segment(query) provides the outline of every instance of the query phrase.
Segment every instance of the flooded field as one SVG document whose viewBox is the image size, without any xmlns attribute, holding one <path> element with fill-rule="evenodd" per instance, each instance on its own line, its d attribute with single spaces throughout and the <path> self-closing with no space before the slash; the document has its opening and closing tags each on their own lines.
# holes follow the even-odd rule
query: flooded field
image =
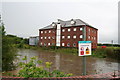
<svg viewBox="0 0 120 80">
<path fill-rule="evenodd" d="M 22 55 L 20 56 L 19 57 L 20 60 L 18 61 L 22 61 L 22 58 L 25 56 L 29 57 L 28 58 L 28 62 L 30 58 L 30 57 L 37 56 L 38 56 L 38 59 L 42 60 L 44 62 L 51 62 L 53 63 L 52 68 L 51 70 L 56 69 L 62 71 L 66 73 L 72 73 L 75 75 L 73 76 L 78 76 L 82 75 L 82 57 L 70 54 L 57 53 L 49 52 L 43 52 L 35 50 L 26 49 L 22 49 L 18 51 L 18 54 Z M 119 63 L 116 61 L 111 59 L 105 58 L 106 59 L 102 58 L 98 58 L 87 56 L 86 59 L 86 66 L 87 74 L 99 74 L 103 73 L 112 72 L 115 70 L 118 70 L 118 65 L 120 65 L 120 63 Z M 15 70 L 11 72 L 14 73 L 18 72 L 19 69 Z"/>
</svg>

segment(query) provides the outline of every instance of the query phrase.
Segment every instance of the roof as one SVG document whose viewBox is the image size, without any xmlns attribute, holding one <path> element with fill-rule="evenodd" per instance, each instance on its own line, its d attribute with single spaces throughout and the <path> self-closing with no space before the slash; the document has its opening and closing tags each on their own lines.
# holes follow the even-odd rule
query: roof
<svg viewBox="0 0 120 80">
<path fill-rule="evenodd" d="M 48 29 L 55 28 L 55 27 L 51 25 L 54 23 L 56 26 L 59 22 L 60 23 L 62 27 L 66 27 L 79 26 L 86 25 L 91 27 L 94 28 L 94 27 L 93 27 L 87 23 L 79 19 L 73 19 L 66 21 L 65 21 L 58 19 L 58 22 L 53 22 L 53 23 L 43 28 L 40 29 Z M 75 23 L 76 24 L 71 24 L 71 21 L 74 21 Z M 95 28 L 95 29 L 96 29 L 97 28 Z"/>
<path fill-rule="evenodd" d="M 32 37 L 28 37 L 31 38 L 36 38 L 40 36 L 30 36 Z"/>
</svg>

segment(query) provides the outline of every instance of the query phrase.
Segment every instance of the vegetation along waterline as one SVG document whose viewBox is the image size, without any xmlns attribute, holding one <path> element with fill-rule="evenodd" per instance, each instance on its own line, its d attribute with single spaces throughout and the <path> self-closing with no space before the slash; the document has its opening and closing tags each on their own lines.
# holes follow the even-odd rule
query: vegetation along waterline
<svg viewBox="0 0 120 80">
<path fill-rule="evenodd" d="M 16 67 L 15 63 L 14 65 L 14 60 L 17 59 L 17 53 L 16 55 L 17 49 L 25 48 L 23 49 L 34 49 L 42 51 L 52 52 L 59 53 L 57 52 L 62 53 L 70 54 L 77 55 L 78 55 L 78 49 L 76 48 L 61 48 L 53 46 L 49 47 L 45 47 L 33 46 L 29 46 L 28 43 L 28 39 L 25 39 L 12 35 L 5 34 L 5 29 L 2 25 L 2 43 L 3 41 L 2 48 L 2 61 L 3 61 L 2 65 L 2 69 L 3 71 L 7 71 L 14 70 Z M 98 46 L 98 48 L 97 49 L 92 51 L 92 56 L 95 57 L 105 58 L 108 57 L 114 59 L 119 59 L 120 55 L 118 55 L 119 52 L 114 51 L 116 50 L 120 50 L 120 47 L 110 47 L 102 48 Z M 24 77 L 28 77 L 30 76 L 26 76 Z M 59 70 L 58 72 L 60 72 Z"/>
<path fill-rule="evenodd" d="M 39 78 L 48 77 L 69 77 L 73 75 L 72 73 L 68 73 L 62 72 L 58 70 L 51 70 L 52 62 L 47 62 L 43 63 L 43 61 L 37 59 L 38 57 L 37 56 L 31 57 L 30 61 L 28 63 L 27 60 L 27 56 L 24 56 L 24 58 L 22 58 L 23 62 L 19 62 L 19 64 L 18 64 L 20 68 L 21 68 L 17 74 L 8 73 L 2 74 L 5 76 L 21 77 L 30 78 L 28 77 L 36 78 L 41 77 Z M 45 64 L 45 66 L 41 66 L 44 64 Z"/>
<path fill-rule="evenodd" d="M 120 60 L 120 57 L 119 59 L 120 55 L 119 56 L 120 52 L 118 51 L 120 51 L 120 47 L 109 47 L 103 48 L 100 46 L 98 46 L 97 49 L 93 50 L 92 51 L 92 56 L 91 54 L 92 57 L 105 58 L 111 58 L 116 60 Z M 78 49 L 76 48 L 65 48 L 52 46 L 50 47 L 43 47 L 33 46 L 28 47 L 31 49 L 36 49 L 37 50 L 50 52 L 61 53 L 69 54 L 78 55 Z"/>
<path fill-rule="evenodd" d="M 120 47 L 115 47 L 117 46 L 113 47 L 115 46 L 106 46 L 106 48 L 102 48 L 102 46 L 98 46 L 97 49 L 93 50 L 92 51 L 92 55 L 90 56 L 101 58 L 112 58 L 113 59 L 120 60 L 119 56 L 120 57 L 120 55 L 118 54 L 120 54 L 119 50 L 120 52 Z M 61 53 L 69 54 L 78 55 L 78 48 L 74 48 L 60 47 L 51 46 L 49 47 L 33 46 L 29 46 L 28 44 L 23 44 L 23 46 L 19 48 L 29 49 L 33 49 L 37 50 L 50 52 Z"/>
</svg>

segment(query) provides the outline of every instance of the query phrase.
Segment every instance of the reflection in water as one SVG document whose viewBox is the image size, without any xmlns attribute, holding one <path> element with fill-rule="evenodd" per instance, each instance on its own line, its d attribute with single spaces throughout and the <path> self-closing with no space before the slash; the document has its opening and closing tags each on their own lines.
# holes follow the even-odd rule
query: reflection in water
<svg viewBox="0 0 120 80">
<path fill-rule="evenodd" d="M 109 61 L 105 59 L 100 59 L 96 60 L 98 62 L 94 64 L 96 64 L 96 66 L 95 67 L 98 74 L 104 73 L 111 72 L 115 70 L 118 70 L 118 64 L 120 64 L 120 63 L 114 62 L 114 59 L 113 61 Z"/>
<path fill-rule="evenodd" d="M 55 62 L 56 70 L 59 70 L 60 68 L 60 54 L 56 54 L 55 57 Z"/>
<path fill-rule="evenodd" d="M 28 62 L 30 58 L 30 57 L 37 56 L 38 56 L 38 59 L 42 60 L 44 62 L 52 62 L 53 64 L 51 70 L 55 69 L 68 73 L 72 73 L 75 75 L 73 76 L 78 76 L 82 75 L 82 57 L 74 55 L 68 54 L 59 53 L 47 52 L 43 52 L 35 50 L 23 49 L 21 50 L 19 50 L 18 54 L 23 55 L 18 57 L 21 59 L 18 61 L 22 61 L 23 56 L 25 56 L 25 54 L 28 58 Z M 87 74 L 98 74 L 102 73 L 113 72 L 114 70 L 118 70 L 118 62 L 116 61 L 100 58 L 96 58 L 88 56 L 86 58 L 86 68 Z M 14 71 L 13 72 L 14 74 Z"/>
</svg>

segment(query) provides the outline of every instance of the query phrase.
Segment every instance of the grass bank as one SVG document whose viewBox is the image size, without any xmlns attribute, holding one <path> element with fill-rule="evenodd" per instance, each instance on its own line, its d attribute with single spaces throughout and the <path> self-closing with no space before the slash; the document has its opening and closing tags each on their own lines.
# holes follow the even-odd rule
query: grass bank
<svg viewBox="0 0 120 80">
<path fill-rule="evenodd" d="M 119 61 L 120 54 L 119 50 L 120 52 L 120 47 L 113 47 L 101 48 L 99 45 L 98 48 L 96 50 L 92 51 L 92 55 L 93 57 L 106 58 L 118 59 Z"/>
<path fill-rule="evenodd" d="M 113 59 L 120 60 L 120 54 L 119 50 L 120 52 L 120 47 L 111 47 L 101 48 L 99 45 L 98 48 L 94 50 L 92 50 L 92 56 L 91 54 L 92 57 L 105 58 L 112 58 Z M 53 48 L 49 47 L 45 48 L 47 47 L 41 47 L 38 49 L 52 52 L 56 52 L 68 54 L 78 55 L 78 49 L 76 48 L 55 48 L 51 47 Z"/>
<path fill-rule="evenodd" d="M 118 59 L 119 60 L 120 54 L 119 50 L 120 52 L 120 47 L 109 47 L 103 48 L 100 46 L 98 46 L 97 49 L 93 50 L 92 51 L 92 55 L 90 56 L 94 57 L 103 58 L 107 58 Z M 57 47 L 53 46 L 49 47 L 42 47 L 34 46 L 24 45 L 24 47 L 22 48 L 29 49 L 39 50 L 42 51 L 49 52 L 62 53 L 69 54 L 78 55 L 78 49 L 76 48 L 69 48 Z"/>
</svg>

